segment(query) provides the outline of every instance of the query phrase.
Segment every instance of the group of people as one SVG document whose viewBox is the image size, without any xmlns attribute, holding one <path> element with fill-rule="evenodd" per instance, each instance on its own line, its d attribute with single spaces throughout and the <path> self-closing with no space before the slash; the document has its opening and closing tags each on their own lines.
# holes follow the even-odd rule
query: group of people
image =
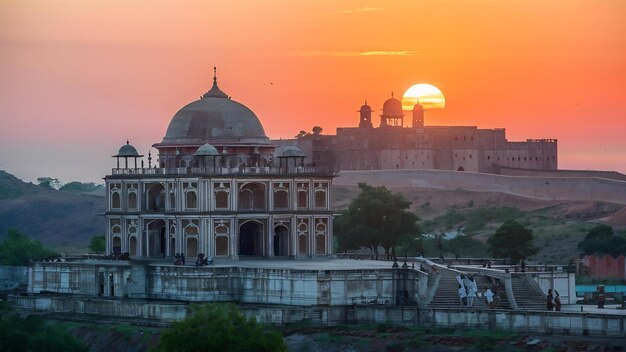
<svg viewBox="0 0 626 352">
<path fill-rule="evenodd" d="M 478 290 L 476 280 L 471 276 L 461 273 L 455 277 L 459 285 L 458 292 L 461 306 L 472 307 L 475 299 L 478 295 Z M 485 296 L 489 308 L 495 308 L 500 300 L 500 289 L 499 284 L 497 281 L 496 284 L 493 288 L 493 290 L 489 287 L 485 287 L 484 298 Z"/>
<path fill-rule="evenodd" d="M 460 302 L 462 306 L 472 307 L 474 299 L 477 297 L 478 290 L 476 282 L 472 276 L 466 275 L 464 273 L 460 273 L 456 278 L 459 285 L 459 289 L 458 290 Z"/>
<path fill-rule="evenodd" d="M 548 293 L 546 299 L 546 307 L 548 311 L 561 311 L 561 301 L 560 296 L 557 290 L 554 290 L 555 295 L 552 294 L 553 290 L 549 288 Z"/>
</svg>

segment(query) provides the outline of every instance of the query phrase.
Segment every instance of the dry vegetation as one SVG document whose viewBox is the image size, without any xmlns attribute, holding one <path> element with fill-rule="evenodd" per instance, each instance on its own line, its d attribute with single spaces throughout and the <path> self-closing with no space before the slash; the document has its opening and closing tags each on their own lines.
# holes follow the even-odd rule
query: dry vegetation
<svg viewBox="0 0 626 352">
<path fill-rule="evenodd" d="M 413 202 L 411 209 L 419 216 L 422 229 L 428 233 L 437 233 L 461 229 L 463 233 L 483 242 L 507 219 L 516 219 L 533 230 L 535 237 L 535 245 L 541 249 L 532 260 L 544 263 L 566 264 L 579 254 L 576 244 L 585 237 L 586 232 L 594 223 L 603 222 L 614 227 L 617 232 L 626 230 L 626 208 L 621 205 L 599 202 L 549 201 L 532 199 L 499 193 L 456 190 L 452 191 L 412 188 L 389 188 L 393 191 L 400 192 L 409 200 Z M 339 210 L 345 208 L 358 191 L 358 187 L 334 186 L 334 206 Z"/>
</svg>

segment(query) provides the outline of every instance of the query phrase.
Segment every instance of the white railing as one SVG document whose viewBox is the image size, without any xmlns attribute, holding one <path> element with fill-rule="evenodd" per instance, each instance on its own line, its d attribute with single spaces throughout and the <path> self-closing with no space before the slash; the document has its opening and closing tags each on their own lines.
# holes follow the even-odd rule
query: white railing
<svg viewBox="0 0 626 352">
<path fill-rule="evenodd" d="M 181 168 L 116 168 L 112 169 L 112 175 L 231 175 L 254 174 L 333 174 L 328 170 L 308 166 L 288 167 L 264 166 L 266 167 L 211 167 L 201 168 L 197 167 Z"/>
</svg>

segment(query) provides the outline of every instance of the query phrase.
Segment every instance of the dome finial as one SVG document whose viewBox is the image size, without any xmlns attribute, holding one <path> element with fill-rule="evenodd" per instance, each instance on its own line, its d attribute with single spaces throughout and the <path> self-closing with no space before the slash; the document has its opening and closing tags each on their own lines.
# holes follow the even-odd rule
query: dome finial
<svg viewBox="0 0 626 352">
<path fill-rule="evenodd" d="M 201 97 L 204 98 L 229 98 L 228 95 L 221 91 L 217 84 L 217 81 L 216 68 L 214 65 L 214 71 L 213 84 L 210 90 Z"/>
<path fill-rule="evenodd" d="M 127 138 L 126 144 L 128 145 L 129 144 L 129 140 Z"/>
<path fill-rule="evenodd" d="M 391 98 L 395 97 L 394 96 L 393 90 L 391 93 Z"/>
</svg>

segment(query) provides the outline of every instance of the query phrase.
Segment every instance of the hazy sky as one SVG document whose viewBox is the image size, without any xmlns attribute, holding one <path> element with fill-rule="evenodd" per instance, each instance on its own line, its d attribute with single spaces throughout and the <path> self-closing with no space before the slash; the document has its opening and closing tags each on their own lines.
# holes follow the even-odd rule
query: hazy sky
<svg viewBox="0 0 626 352">
<path fill-rule="evenodd" d="M 505 127 L 509 140 L 559 138 L 559 168 L 626 170 L 626 0 L 533 0 L 281 1 L 56 1 L 0 0 L 0 168 L 30 181 L 45 175 L 64 180 L 99 181 L 115 164 L 111 157 L 128 138 L 145 155 L 153 143 L 160 142 L 174 113 L 209 89 L 213 66 L 217 66 L 220 88 L 258 114 L 269 138 L 289 138 L 318 124 L 331 134 L 339 126 L 358 125 L 358 109 L 365 99 L 376 110 L 393 91 L 399 96 L 414 83 L 429 83 L 441 89 L 446 97 L 446 109 L 426 112 L 426 125 L 476 125 L 484 128 Z"/>
</svg>

